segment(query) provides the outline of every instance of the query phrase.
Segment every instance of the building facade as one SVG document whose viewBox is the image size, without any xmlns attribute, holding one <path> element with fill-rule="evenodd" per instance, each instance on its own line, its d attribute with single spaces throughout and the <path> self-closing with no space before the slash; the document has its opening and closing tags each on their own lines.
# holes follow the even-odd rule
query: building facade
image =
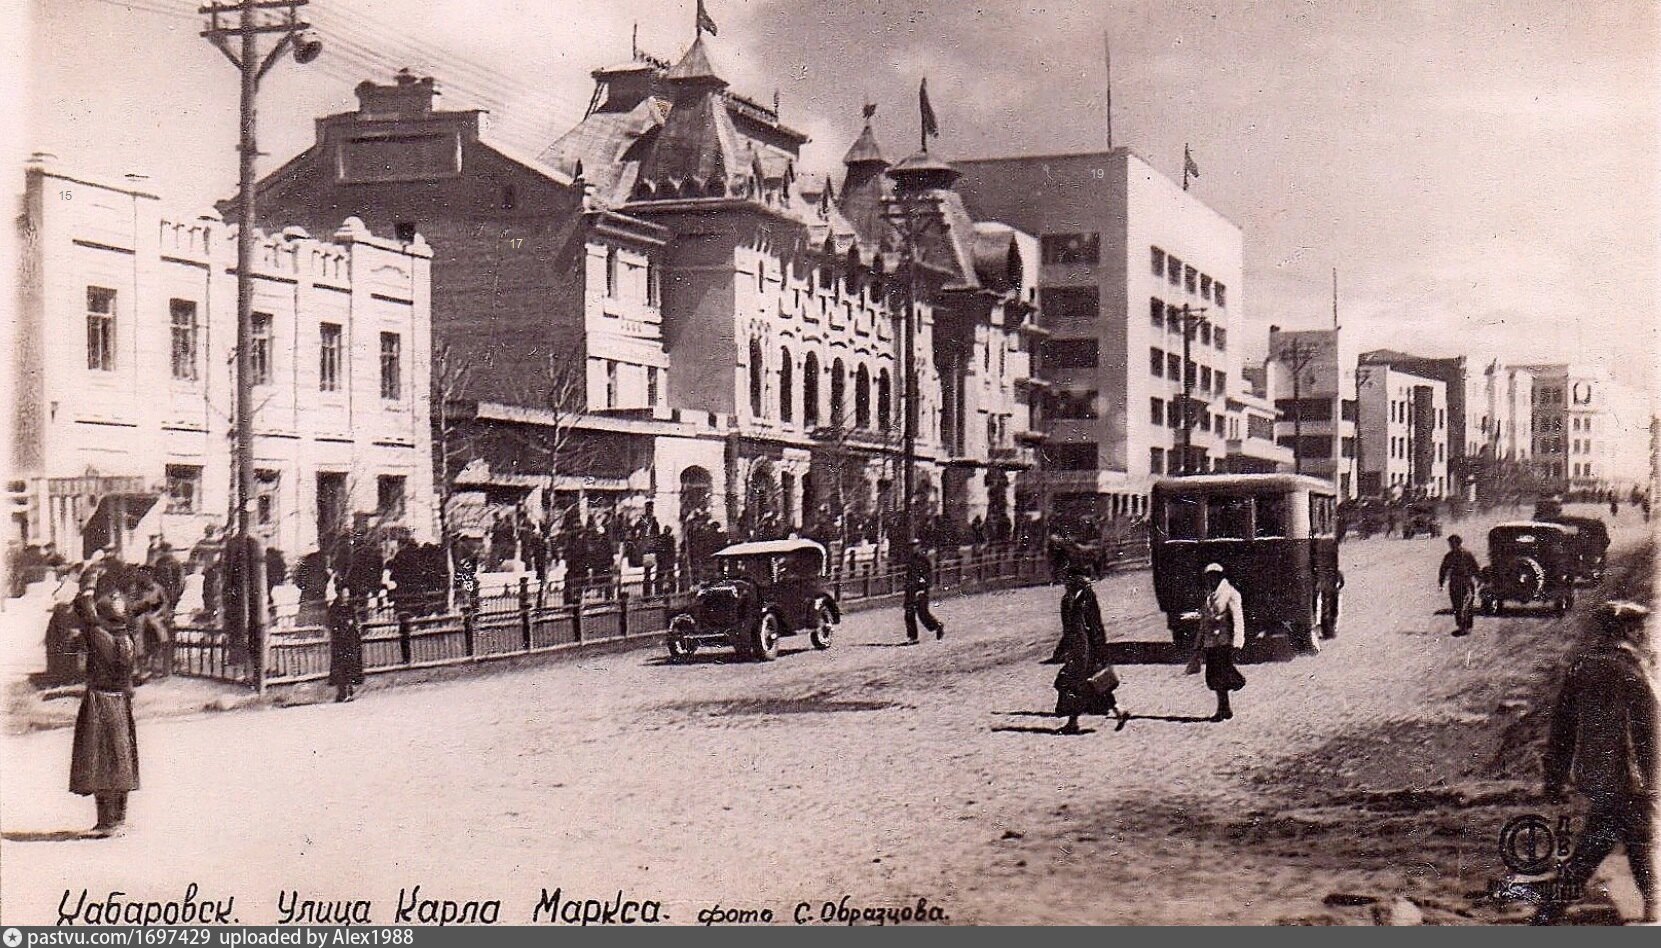
<svg viewBox="0 0 1661 948">
<path fill-rule="evenodd" d="M 1389 364 L 1363 364 L 1358 368 L 1359 420 L 1361 447 L 1359 482 L 1361 494 L 1372 496 L 1421 495 L 1431 497 L 1449 497 L 1449 464 L 1450 412 L 1445 382 L 1398 370 Z"/>
<path fill-rule="evenodd" d="M 1163 175 L 1128 148 L 1099 153 L 971 160 L 957 164 L 964 175 L 959 187 L 973 213 L 1003 220 L 1039 236 L 1041 261 L 1039 277 L 1047 338 L 1039 351 L 1039 373 L 1050 390 L 1045 417 L 1044 479 L 1054 513 L 1108 516 L 1143 514 L 1150 481 L 1168 474 L 1229 469 L 1231 439 L 1244 455 L 1238 466 L 1275 465 L 1282 457 L 1259 438 L 1229 438 L 1230 399 L 1242 399 L 1238 327 L 1244 319 L 1243 236 L 1238 226 Z"/>
<path fill-rule="evenodd" d="M 260 184 L 263 214 L 303 222 L 344 210 L 370 212 L 433 241 L 434 329 L 443 352 L 467 354 L 475 370 L 453 402 L 468 443 L 448 468 L 475 502 L 553 512 L 554 504 L 645 509 L 667 523 L 702 508 L 727 527 L 789 529 L 821 517 L 896 511 L 904 368 L 900 328 L 905 296 L 899 249 L 883 213 L 893 185 L 868 125 L 849 152 L 842 179 L 815 185 L 798 179 L 795 162 L 806 137 L 779 121 L 777 112 L 729 90 L 700 38 L 676 65 L 646 57 L 594 72 L 595 97 L 583 121 L 531 158 L 492 143 L 479 113 L 436 111 L 434 81 L 402 74 L 393 86 L 359 85 L 359 110 L 319 120 L 318 143 Z M 1013 513 L 1022 474 L 1033 467 L 1030 348 L 1036 309 L 1037 241 L 1007 226 L 971 218 L 949 186 L 930 196 L 943 215 L 937 238 L 921 255 L 915 345 L 919 506 L 960 523 Z M 584 365 L 577 396 L 552 404 L 545 391 L 549 362 L 564 356 Z M 353 150 L 374 141 L 369 178 L 398 168 L 397 181 L 343 180 Z M 543 446 L 568 425 L 572 450 L 557 465 Z"/>
<path fill-rule="evenodd" d="M 1534 375 L 1533 436 L 1534 451 L 1543 473 L 1556 490 L 1586 492 L 1627 489 L 1645 482 L 1647 465 L 1642 446 L 1653 414 L 1649 396 L 1615 382 L 1606 375 L 1561 363 L 1549 363 L 1514 367 Z"/>
<path fill-rule="evenodd" d="M 1294 466 L 1303 473 L 1333 481 L 1342 497 L 1358 497 L 1357 456 L 1366 449 L 1359 441 L 1357 423 L 1357 358 L 1342 330 L 1286 330 L 1271 325 L 1267 358 L 1264 365 L 1266 386 L 1278 413 L 1276 441 L 1295 452 Z"/>
<path fill-rule="evenodd" d="M 40 161 L 28 166 L 22 232 L 21 326 L 14 358 L 16 439 L 12 466 L 30 498 L 25 511 L 13 513 L 15 538 L 54 543 L 71 558 L 108 546 L 140 559 L 151 537 L 188 548 L 207 526 L 228 526 L 231 512 L 232 358 L 237 318 L 236 236 L 217 216 L 172 215 L 135 181 L 108 184 Z M 347 218 L 319 241 L 294 227 L 255 247 L 253 349 L 257 529 L 267 544 L 295 557 L 362 515 L 424 539 L 433 536 L 431 423 L 428 412 L 430 252 L 425 244 L 376 237 L 359 220 Z"/>
</svg>

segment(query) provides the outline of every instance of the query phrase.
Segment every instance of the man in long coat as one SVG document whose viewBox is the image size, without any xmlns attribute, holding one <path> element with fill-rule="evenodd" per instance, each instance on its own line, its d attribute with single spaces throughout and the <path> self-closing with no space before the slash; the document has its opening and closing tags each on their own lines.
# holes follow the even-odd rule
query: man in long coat
<svg viewBox="0 0 1661 948">
<path fill-rule="evenodd" d="M 1473 625 L 1473 606 L 1478 578 L 1481 568 L 1475 557 L 1463 547 L 1462 538 L 1456 533 L 1446 539 L 1449 550 L 1442 560 L 1439 570 L 1439 585 L 1444 586 L 1448 589 L 1456 623 L 1455 636 L 1468 635 Z"/>
<path fill-rule="evenodd" d="M 1064 659 L 1053 684 L 1057 692 L 1056 715 L 1069 718 L 1059 732 L 1067 735 L 1080 733 L 1078 718 L 1082 714 L 1119 714 L 1113 690 L 1118 682 L 1107 656 L 1107 644 L 1098 601 L 1091 586 L 1091 579 L 1086 567 L 1073 563 L 1065 575 L 1065 588 L 1060 607 L 1063 630 L 1060 650 Z"/>
<path fill-rule="evenodd" d="M 139 788 L 138 752 L 131 700 L 139 656 L 128 615 L 125 596 L 115 583 L 104 583 L 91 598 L 78 601 L 78 642 L 86 651 L 86 687 L 75 725 L 69 785 L 72 793 L 95 797 L 97 822 L 89 835 L 98 838 L 120 835 L 126 812 L 128 794 Z"/>
<path fill-rule="evenodd" d="M 1618 842 L 1624 846 L 1634 881 L 1643 897 L 1645 922 L 1656 922 L 1661 915 L 1655 883 L 1656 806 L 1661 802 L 1661 764 L 1656 735 L 1657 700 L 1654 666 L 1645 639 L 1650 610 L 1636 602 L 1612 601 L 1600 607 L 1594 641 L 1572 659 L 1554 711 L 1544 763 L 1546 792 L 1549 799 L 1561 800 L 1570 782 L 1591 803 L 1584 829 L 1558 879 L 1558 899 L 1544 903 L 1534 923 L 1550 924 L 1561 918 L 1568 894 L 1579 891 Z"/>
</svg>

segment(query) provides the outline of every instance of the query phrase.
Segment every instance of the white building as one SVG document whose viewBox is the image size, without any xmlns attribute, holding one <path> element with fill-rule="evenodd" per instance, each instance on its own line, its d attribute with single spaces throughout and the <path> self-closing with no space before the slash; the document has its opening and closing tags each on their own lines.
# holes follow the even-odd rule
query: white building
<svg viewBox="0 0 1661 948">
<path fill-rule="evenodd" d="M 1446 386 L 1442 380 L 1422 377 L 1385 365 L 1363 365 L 1359 368 L 1359 419 L 1362 454 L 1359 481 L 1362 494 L 1396 495 L 1419 491 L 1430 497 L 1449 496 L 1448 405 Z"/>
<path fill-rule="evenodd" d="M 1469 396 L 1466 403 L 1471 416 L 1466 428 L 1467 456 L 1490 458 L 1503 461 L 1528 461 L 1533 455 L 1533 424 L 1534 374 L 1526 368 L 1500 365 L 1496 360 L 1480 373 L 1473 372 L 1468 377 Z"/>
<path fill-rule="evenodd" d="M 135 181 L 115 185 L 60 170 L 43 159 L 28 166 L 22 230 L 21 320 L 15 359 L 13 485 L 12 539 L 54 543 L 70 558 L 110 544 L 139 559 L 152 536 L 186 548 L 210 525 L 226 526 L 231 509 L 232 363 L 237 308 L 235 231 L 215 216 L 172 215 Z M 357 513 L 407 527 L 418 539 L 432 536 L 432 460 L 429 411 L 429 250 L 419 238 L 407 243 L 375 237 L 351 218 L 325 243 L 295 229 L 261 239 L 255 252 L 254 319 L 256 523 L 267 543 L 294 558 L 318 546 L 320 534 L 347 526 Z"/>
<path fill-rule="evenodd" d="M 1285 330 L 1271 325 L 1265 369 L 1266 389 L 1280 415 L 1276 427 L 1278 443 L 1295 451 L 1300 472 L 1333 481 L 1342 497 L 1358 497 L 1356 404 L 1357 354 L 1351 342 L 1338 330 Z"/>
</svg>

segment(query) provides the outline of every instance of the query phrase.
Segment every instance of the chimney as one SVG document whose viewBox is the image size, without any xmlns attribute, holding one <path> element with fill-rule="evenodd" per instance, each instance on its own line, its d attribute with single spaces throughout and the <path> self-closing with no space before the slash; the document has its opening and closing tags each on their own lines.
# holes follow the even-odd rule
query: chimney
<svg viewBox="0 0 1661 948">
<path fill-rule="evenodd" d="M 360 83 L 355 89 L 359 104 L 359 116 L 365 119 L 376 119 L 426 116 L 432 114 L 434 98 L 439 94 L 433 77 L 417 77 L 407 67 L 396 73 L 393 85 L 380 85 L 368 80 Z"/>
</svg>

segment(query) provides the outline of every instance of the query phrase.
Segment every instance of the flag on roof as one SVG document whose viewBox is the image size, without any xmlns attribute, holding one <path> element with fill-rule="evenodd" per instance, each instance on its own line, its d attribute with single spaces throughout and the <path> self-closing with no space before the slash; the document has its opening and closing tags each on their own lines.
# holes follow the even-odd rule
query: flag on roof
<svg viewBox="0 0 1661 948">
<path fill-rule="evenodd" d="M 927 89 L 926 78 L 921 81 L 919 98 L 922 133 L 924 138 L 940 136 L 936 117 L 929 100 Z"/>
<path fill-rule="evenodd" d="M 718 27 L 706 10 L 704 0 L 697 0 L 696 9 L 696 29 L 698 33 L 706 32 L 713 36 L 718 34 Z"/>
</svg>

